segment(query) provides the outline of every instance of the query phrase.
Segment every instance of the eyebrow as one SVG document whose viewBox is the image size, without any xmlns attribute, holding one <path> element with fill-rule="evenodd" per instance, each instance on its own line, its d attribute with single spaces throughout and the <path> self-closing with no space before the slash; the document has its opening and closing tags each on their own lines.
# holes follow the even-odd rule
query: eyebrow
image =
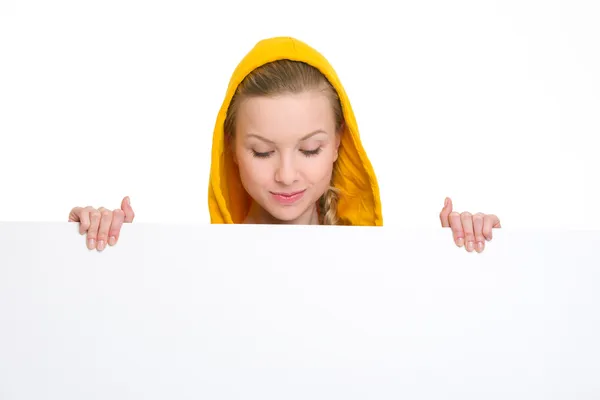
<svg viewBox="0 0 600 400">
<path fill-rule="evenodd" d="M 304 136 L 299 141 L 303 141 L 310 138 L 311 137 L 322 133 L 326 134 L 326 133 L 323 129 L 318 129 Z M 247 135 L 248 139 L 249 137 L 253 137 L 268 143 L 274 144 L 274 142 L 259 135 L 257 134 L 251 133 Z"/>
</svg>

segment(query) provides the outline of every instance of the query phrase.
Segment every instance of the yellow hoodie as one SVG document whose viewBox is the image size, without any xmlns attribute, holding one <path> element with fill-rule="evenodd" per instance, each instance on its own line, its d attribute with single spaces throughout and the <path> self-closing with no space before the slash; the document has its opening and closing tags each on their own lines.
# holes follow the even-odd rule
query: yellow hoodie
<svg viewBox="0 0 600 400">
<path fill-rule="evenodd" d="M 338 202 L 338 216 L 352 225 L 361 226 L 383 226 L 383 221 L 378 183 L 373 168 L 361 142 L 355 117 L 348 97 L 335 71 L 326 59 L 317 51 L 301 41 L 290 37 L 275 37 L 259 41 L 241 61 L 233 73 L 223 102 L 217 117 L 213 137 L 209 183 L 209 211 L 212 224 L 237 224 L 243 222 L 249 210 L 251 199 L 241 184 L 237 167 L 229 153 L 225 151 L 224 124 L 228 107 L 237 87 L 250 72 L 258 67 L 270 62 L 282 59 L 301 61 L 314 66 L 322 72 L 338 92 L 344 115 L 345 127 L 341 137 L 341 143 L 334 173 L 333 186 L 340 190 L 340 198 Z"/>
</svg>

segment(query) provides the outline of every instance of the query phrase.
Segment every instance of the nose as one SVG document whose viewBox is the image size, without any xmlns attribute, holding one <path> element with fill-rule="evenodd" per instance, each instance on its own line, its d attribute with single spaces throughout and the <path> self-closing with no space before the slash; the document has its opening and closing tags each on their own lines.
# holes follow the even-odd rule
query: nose
<svg viewBox="0 0 600 400">
<path fill-rule="evenodd" d="M 279 166 L 278 164 L 275 175 L 275 180 L 280 183 L 284 185 L 291 185 L 296 181 L 298 173 L 295 163 L 294 156 L 280 156 Z"/>
</svg>

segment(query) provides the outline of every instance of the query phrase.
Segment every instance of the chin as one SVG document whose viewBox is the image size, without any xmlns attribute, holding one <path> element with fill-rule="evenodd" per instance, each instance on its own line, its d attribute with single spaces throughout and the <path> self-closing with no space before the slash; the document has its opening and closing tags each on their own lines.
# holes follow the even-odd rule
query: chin
<svg viewBox="0 0 600 400">
<path fill-rule="evenodd" d="M 305 208 L 291 207 L 273 206 L 275 207 L 268 207 L 266 210 L 272 217 L 280 221 L 285 222 L 291 222 L 299 218 L 307 211 Z"/>
<path fill-rule="evenodd" d="M 275 202 L 267 201 L 263 206 L 264 210 L 270 215 L 274 218 L 282 222 L 291 223 L 300 218 L 308 212 L 309 212 L 309 203 L 303 201 L 297 204 L 293 205 L 282 205 Z"/>
</svg>

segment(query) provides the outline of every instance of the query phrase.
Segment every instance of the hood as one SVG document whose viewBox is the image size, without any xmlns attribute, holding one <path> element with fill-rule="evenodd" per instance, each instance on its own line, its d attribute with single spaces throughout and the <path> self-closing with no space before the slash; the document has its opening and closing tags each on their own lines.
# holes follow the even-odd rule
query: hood
<svg viewBox="0 0 600 400">
<path fill-rule="evenodd" d="M 238 86 L 249 73 L 256 68 L 273 61 L 284 59 L 304 62 L 317 68 L 323 73 L 337 91 L 340 99 L 344 115 L 344 129 L 342 133 L 338 159 L 334 168 L 333 186 L 339 190 L 338 215 L 351 225 L 364 226 L 383 226 L 383 220 L 378 183 L 371 163 L 360 140 L 358 126 L 348 97 L 335 71 L 323 55 L 302 41 L 289 37 L 275 37 L 259 41 L 240 62 L 232 74 L 225 97 L 217 117 L 213 135 L 209 184 L 209 209 L 211 224 L 223 224 L 242 223 L 249 210 L 251 199 L 241 184 L 237 167 L 229 153 L 225 151 L 224 123 L 229 104 Z"/>
</svg>

